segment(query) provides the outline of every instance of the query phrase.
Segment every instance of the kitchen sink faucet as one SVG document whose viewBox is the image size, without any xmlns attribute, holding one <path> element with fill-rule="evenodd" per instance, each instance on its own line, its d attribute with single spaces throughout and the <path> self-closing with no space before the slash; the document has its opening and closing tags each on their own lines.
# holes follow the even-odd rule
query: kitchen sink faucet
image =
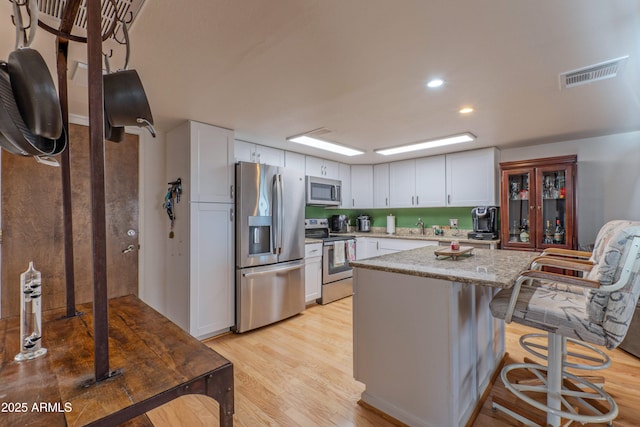
<svg viewBox="0 0 640 427">
<path fill-rule="evenodd" d="M 418 218 L 418 220 L 416 224 L 415 225 L 420 227 L 420 234 L 423 235 L 425 234 L 424 225 L 425 227 L 424 223 L 421 218 Z"/>
</svg>

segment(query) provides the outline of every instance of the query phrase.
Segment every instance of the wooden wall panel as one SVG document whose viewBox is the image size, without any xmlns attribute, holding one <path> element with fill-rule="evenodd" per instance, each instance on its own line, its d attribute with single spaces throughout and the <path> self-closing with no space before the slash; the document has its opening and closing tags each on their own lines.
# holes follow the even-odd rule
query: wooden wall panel
<svg viewBox="0 0 640 427">
<path fill-rule="evenodd" d="M 63 307 L 65 303 L 64 258 L 60 170 L 37 163 L 32 159 L 2 152 L 2 226 L 3 230 L 1 299 L 2 317 L 20 314 L 19 274 L 27 268 L 29 260 L 34 261 L 36 267 L 43 274 L 43 309 Z M 107 142 L 105 146 L 106 158 L 106 188 L 108 272 L 109 297 L 131 294 L 137 294 L 138 284 L 138 161 L 139 157 L 138 136 L 127 134 L 125 141 L 119 144 Z M 71 124 L 69 128 L 74 239 L 74 267 L 77 304 L 92 301 L 91 204 L 90 200 L 88 127 Z M 121 251 L 132 243 L 134 251 L 125 254 Z M 128 229 L 135 230 L 135 236 L 131 237 L 126 234 Z"/>
</svg>

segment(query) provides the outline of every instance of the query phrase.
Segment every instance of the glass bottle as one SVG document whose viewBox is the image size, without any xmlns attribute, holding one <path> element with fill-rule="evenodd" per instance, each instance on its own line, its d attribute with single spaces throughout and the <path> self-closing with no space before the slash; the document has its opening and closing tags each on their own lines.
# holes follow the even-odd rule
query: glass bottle
<svg viewBox="0 0 640 427">
<path fill-rule="evenodd" d="M 552 225 L 551 220 L 547 220 L 544 235 L 544 239 L 543 243 L 546 244 L 551 244 L 553 243 L 555 231 L 553 226 Z"/>
<path fill-rule="evenodd" d="M 528 243 L 529 241 L 529 237 L 527 219 L 523 220 L 523 224 L 521 228 L 520 239 L 521 242 Z"/>
<path fill-rule="evenodd" d="M 560 219 L 556 219 L 556 224 L 553 237 L 553 243 L 556 244 L 563 244 L 564 242 L 565 233 L 564 229 L 561 224 Z"/>
<path fill-rule="evenodd" d="M 47 349 L 42 347 L 42 337 L 41 333 L 42 329 L 41 304 L 41 273 L 34 268 L 33 261 L 30 261 L 28 269 L 20 275 L 21 305 L 22 305 L 20 329 L 21 343 L 21 351 L 13 358 L 17 361 L 21 361 L 33 359 L 42 356 L 47 353 Z"/>
</svg>

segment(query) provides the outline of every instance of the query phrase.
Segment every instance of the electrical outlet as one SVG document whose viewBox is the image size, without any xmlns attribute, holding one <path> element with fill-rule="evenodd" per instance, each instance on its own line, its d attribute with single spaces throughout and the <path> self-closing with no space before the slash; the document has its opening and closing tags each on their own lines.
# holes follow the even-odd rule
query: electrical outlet
<svg viewBox="0 0 640 427">
<path fill-rule="evenodd" d="M 449 219 L 449 223 L 450 227 L 458 227 L 458 219 Z"/>
</svg>

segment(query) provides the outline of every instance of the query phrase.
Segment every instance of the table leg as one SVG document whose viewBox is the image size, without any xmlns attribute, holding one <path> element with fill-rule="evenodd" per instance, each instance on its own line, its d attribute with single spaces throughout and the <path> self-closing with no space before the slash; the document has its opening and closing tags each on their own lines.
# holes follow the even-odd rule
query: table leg
<svg viewBox="0 0 640 427">
<path fill-rule="evenodd" d="M 216 400 L 219 406 L 220 427 L 233 427 L 234 401 L 234 388 L 233 365 L 229 365 L 222 368 L 215 374 L 209 374 L 206 379 L 206 394 Z"/>
</svg>

